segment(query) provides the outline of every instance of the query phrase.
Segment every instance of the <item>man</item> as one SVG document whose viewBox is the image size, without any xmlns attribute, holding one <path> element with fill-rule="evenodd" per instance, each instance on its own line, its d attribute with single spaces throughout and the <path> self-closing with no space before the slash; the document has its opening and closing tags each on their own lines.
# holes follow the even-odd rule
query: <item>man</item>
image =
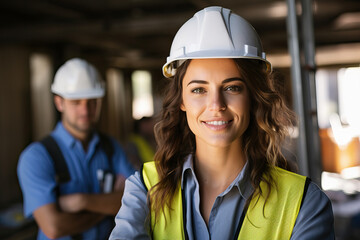
<svg viewBox="0 0 360 240">
<path fill-rule="evenodd" d="M 71 59 L 59 68 L 55 76 L 51 89 L 54 94 L 54 100 L 56 108 L 61 114 L 61 120 L 51 134 L 52 139 L 55 140 L 57 146 L 61 153 L 51 155 L 44 142 L 36 142 L 29 145 L 21 154 L 18 165 L 18 176 L 24 199 L 24 211 L 26 216 L 33 216 L 39 227 L 38 239 L 107 239 L 113 227 L 113 217 L 120 208 L 125 178 L 131 175 L 135 170 L 128 162 L 122 149 L 115 140 L 96 132 L 95 125 L 99 118 L 102 98 L 105 93 L 103 81 L 94 66 L 81 59 Z M 63 155 L 63 164 L 56 163 L 59 155 Z M 65 166 L 65 172 L 63 166 L 59 171 L 59 165 Z"/>
</svg>

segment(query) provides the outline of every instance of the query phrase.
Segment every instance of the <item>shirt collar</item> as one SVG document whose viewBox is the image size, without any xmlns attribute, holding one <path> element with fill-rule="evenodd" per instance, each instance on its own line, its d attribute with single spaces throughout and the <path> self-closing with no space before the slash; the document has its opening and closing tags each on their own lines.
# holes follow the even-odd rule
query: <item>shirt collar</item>
<svg viewBox="0 0 360 240">
<path fill-rule="evenodd" d="M 59 121 L 56 126 L 53 133 L 58 136 L 59 136 L 59 138 L 63 140 L 64 144 L 69 148 L 73 147 L 79 141 L 70 134 L 65 128 L 61 121 Z M 92 138 L 89 143 L 89 148 L 91 148 L 95 147 L 99 143 L 100 139 L 97 133 L 94 133 Z"/>
<path fill-rule="evenodd" d="M 243 168 L 236 178 L 234 180 L 229 186 L 220 196 L 223 196 L 227 194 L 233 187 L 237 187 L 237 188 L 242 196 L 243 198 L 247 200 L 251 195 L 253 191 L 253 187 L 252 187 L 248 172 L 248 166 L 247 162 L 246 162 Z M 190 154 L 186 157 L 186 159 L 183 165 L 182 175 L 181 182 L 181 187 L 182 189 L 185 184 L 184 182 L 186 178 L 184 177 L 185 173 L 185 172 L 189 172 L 193 175 L 194 179 L 196 179 L 195 170 L 194 172 L 193 163 L 193 156 L 194 155 Z"/>
</svg>

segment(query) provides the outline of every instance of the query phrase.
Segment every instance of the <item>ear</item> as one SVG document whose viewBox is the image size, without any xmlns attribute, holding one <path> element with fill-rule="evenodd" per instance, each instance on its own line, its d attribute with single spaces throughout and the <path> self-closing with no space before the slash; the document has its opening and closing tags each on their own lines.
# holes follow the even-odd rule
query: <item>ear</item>
<svg viewBox="0 0 360 240">
<path fill-rule="evenodd" d="M 180 108 L 182 111 L 186 112 L 186 109 L 183 103 L 181 103 Z"/>
<path fill-rule="evenodd" d="M 63 98 L 57 95 L 54 96 L 54 101 L 56 108 L 59 112 L 63 112 Z"/>
</svg>

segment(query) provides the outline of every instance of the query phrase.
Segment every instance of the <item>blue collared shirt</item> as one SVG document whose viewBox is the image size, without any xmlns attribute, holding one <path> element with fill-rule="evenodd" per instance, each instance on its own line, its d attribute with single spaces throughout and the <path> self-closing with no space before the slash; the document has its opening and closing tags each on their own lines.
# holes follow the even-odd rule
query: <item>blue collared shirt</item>
<svg viewBox="0 0 360 240">
<path fill-rule="evenodd" d="M 87 151 L 85 152 L 80 141 L 76 139 L 66 130 L 60 121 L 54 130 L 51 134 L 58 144 L 62 152 L 67 165 L 71 179 L 68 183 L 60 184 L 59 190 L 61 195 L 75 193 L 101 193 L 100 186 L 97 176 L 97 169 L 108 170 L 118 175 L 122 175 L 126 178 L 130 176 L 135 171 L 127 160 L 124 152 L 118 143 L 113 138 L 111 141 L 114 151 L 110 166 L 107 156 L 104 150 L 98 147 L 100 138 L 98 134 L 94 134 L 89 143 Z M 20 156 L 18 166 L 18 177 L 22 189 L 24 201 L 24 212 L 26 216 L 30 217 L 34 210 L 44 205 L 57 202 L 57 195 L 56 190 L 57 184 L 55 180 L 55 171 L 52 159 L 42 144 L 38 142 L 34 142 L 25 149 Z M 96 227 L 94 227 L 84 233 L 84 239 L 106 239 L 112 227 L 112 219 L 107 218 Z M 48 239 L 40 230 L 37 239 Z M 60 238 L 64 240 L 70 238 Z"/>
<path fill-rule="evenodd" d="M 206 224 L 200 212 L 200 196 L 199 185 L 193 167 L 192 157 L 190 155 L 183 165 L 183 170 L 181 183 L 185 196 L 186 230 L 190 240 L 197 239 L 205 240 L 210 239 L 233 239 L 243 211 L 245 203 L 253 191 L 250 181 L 246 176 L 247 164 L 226 190 L 217 197 L 211 210 L 208 227 Z M 148 233 L 149 225 L 148 218 L 149 210 L 146 203 L 146 196 L 147 192 L 140 178 L 138 171 L 134 175 L 127 179 L 121 207 L 115 219 L 116 225 L 112 232 L 110 239 L 150 239 Z M 292 234 L 291 240 L 303 240 L 334 239 L 333 216 L 331 204 L 328 198 L 319 188 L 316 184 L 310 183 L 309 187 L 303 200 L 303 204 L 296 221 Z"/>
</svg>

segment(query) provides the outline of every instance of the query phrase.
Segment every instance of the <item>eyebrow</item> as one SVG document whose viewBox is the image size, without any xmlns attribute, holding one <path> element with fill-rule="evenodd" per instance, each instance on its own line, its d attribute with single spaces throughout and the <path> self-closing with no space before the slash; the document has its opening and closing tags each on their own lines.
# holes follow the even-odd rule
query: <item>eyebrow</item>
<svg viewBox="0 0 360 240">
<path fill-rule="evenodd" d="M 240 81 L 244 82 L 244 80 L 242 78 L 238 77 L 232 77 L 234 78 L 229 78 L 224 80 L 222 83 L 226 83 L 234 81 Z"/>
<path fill-rule="evenodd" d="M 232 78 L 228 78 L 222 81 L 223 84 L 226 83 L 234 81 L 240 81 L 244 82 L 244 80 L 242 78 L 238 77 L 234 77 Z M 194 80 L 190 81 L 187 85 L 188 87 L 189 85 L 194 83 L 203 84 L 208 84 L 208 82 L 204 80 Z"/>
</svg>

